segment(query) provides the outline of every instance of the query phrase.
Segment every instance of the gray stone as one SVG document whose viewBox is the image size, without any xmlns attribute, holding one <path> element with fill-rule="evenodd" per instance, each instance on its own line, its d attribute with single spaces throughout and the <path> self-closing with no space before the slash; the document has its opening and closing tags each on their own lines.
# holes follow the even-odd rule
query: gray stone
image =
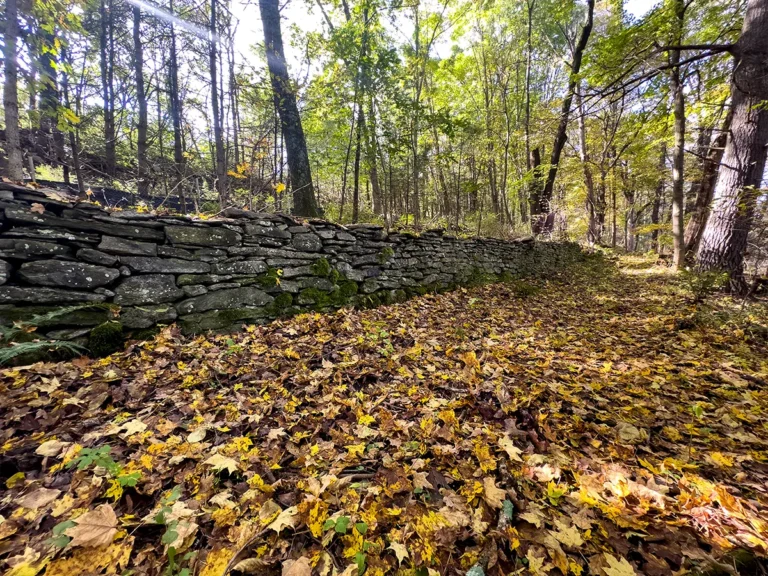
<svg viewBox="0 0 768 576">
<path fill-rule="evenodd" d="M 4 260 L 0 260 L 0 285 L 5 284 L 9 280 L 12 270 L 11 264 Z"/>
<path fill-rule="evenodd" d="M 322 241 L 316 234 L 310 233 L 308 234 L 302 234 L 294 236 L 292 240 L 292 244 L 297 250 L 307 252 L 319 252 L 322 248 Z"/>
<path fill-rule="evenodd" d="M 176 286 L 174 276 L 165 274 L 132 276 L 122 281 L 116 290 L 115 302 L 122 305 L 141 305 L 166 303 L 181 299 L 184 295 L 183 291 Z"/>
<path fill-rule="evenodd" d="M 52 242 L 48 242 L 36 240 L 16 240 L 13 244 L 13 250 L 15 257 L 32 256 L 43 256 L 52 257 L 56 256 L 67 257 L 72 257 L 72 251 L 70 247 Z"/>
<path fill-rule="evenodd" d="M 87 248 L 83 248 L 77 251 L 76 257 L 80 260 L 93 264 L 110 267 L 116 265 L 118 261 L 118 257 L 110 254 L 107 254 L 98 250 Z"/>
<path fill-rule="evenodd" d="M 366 293 L 367 294 L 375 292 L 381 288 L 381 284 L 376 281 L 371 279 L 366 279 L 362 284 L 360 289 L 362 293 Z"/>
<path fill-rule="evenodd" d="M 356 242 L 357 238 L 351 234 L 348 233 L 343 231 L 338 231 L 336 234 L 336 239 L 347 242 Z"/>
<path fill-rule="evenodd" d="M 194 334 L 211 330 L 233 329 L 243 324 L 254 323 L 265 323 L 269 315 L 265 309 L 260 307 L 248 308 L 250 307 L 243 307 L 223 310 L 213 310 L 201 313 L 192 314 L 184 316 L 179 319 L 179 324 L 183 334 Z"/>
<path fill-rule="evenodd" d="M 53 340 L 71 340 L 88 334 L 92 328 L 88 327 L 83 328 L 68 328 L 50 331 L 51 332 L 46 333 L 46 338 Z"/>
<path fill-rule="evenodd" d="M 121 266 L 119 269 L 120 274 L 124 277 L 128 277 L 132 275 L 131 269 L 126 266 Z"/>
<path fill-rule="evenodd" d="M 164 257 L 177 258 L 191 260 L 195 259 L 193 253 L 189 250 L 181 248 L 165 245 L 157 246 L 156 255 Z"/>
<path fill-rule="evenodd" d="M 236 247 L 228 249 L 229 255 L 242 255 L 254 257 L 279 258 L 307 260 L 316 260 L 323 256 L 317 253 L 303 252 L 292 250 L 285 248 L 278 248 L 256 247 L 245 246 L 243 247 Z M 308 235 L 299 235 L 303 237 Z"/>
<path fill-rule="evenodd" d="M 101 242 L 98 247 L 102 251 L 120 255 L 137 256 L 153 256 L 157 255 L 157 245 L 153 243 L 142 242 L 128 239 L 110 236 L 103 236 Z"/>
<path fill-rule="evenodd" d="M 294 294 L 299 292 L 301 288 L 297 281 L 287 280 L 281 280 L 280 285 L 280 289 L 285 292 L 293 293 Z"/>
<path fill-rule="evenodd" d="M 213 292 L 186 300 L 176 305 L 177 309 L 181 315 L 222 309 L 263 306 L 273 301 L 273 298 L 261 290 L 253 287 L 243 287 Z"/>
<path fill-rule="evenodd" d="M 202 295 L 208 292 L 208 290 L 205 286 L 201 285 L 187 285 L 182 287 L 185 297 L 193 297 Z"/>
<path fill-rule="evenodd" d="M 287 239 L 291 239 L 291 232 L 274 227 L 267 227 L 254 224 L 245 224 L 245 231 L 246 235 L 254 236 L 261 236 L 274 238 Z"/>
<path fill-rule="evenodd" d="M 334 238 L 336 234 L 336 231 L 328 229 L 321 229 L 315 228 L 314 231 L 320 238 L 328 240 Z"/>
<path fill-rule="evenodd" d="M 124 307 L 122 308 L 120 314 L 120 320 L 125 327 L 131 329 L 139 329 L 148 328 L 159 323 L 167 324 L 173 322 L 177 317 L 177 310 L 171 305 Z"/>
<path fill-rule="evenodd" d="M 313 274 L 313 267 L 309 265 L 302 266 L 282 268 L 282 278 L 291 278 L 299 276 L 308 276 Z"/>
<path fill-rule="evenodd" d="M 139 225 L 134 225 L 99 222 L 92 220 L 78 220 L 38 214 L 29 210 L 6 208 L 5 215 L 8 220 L 34 226 L 55 227 L 78 230 L 90 233 L 96 232 L 102 234 L 121 236 L 138 239 L 162 241 L 165 236 L 162 230 L 157 230 Z"/>
<path fill-rule="evenodd" d="M 213 264 L 213 272 L 219 274 L 258 274 L 268 271 L 268 266 L 263 260 L 246 260 L 245 261 L 225 262 L 221 262 Z"/>
<path fill-rule="evenodd" d="M 361 282 L 365 279 L 365 275 L 363 271 L 355 269 L 349 264 L 345 262 L 338 262 L 336 265 L 337 270 L 342 274 L 349 280 Z"/>
<path fill-rule="evenodd" d="M 211 271 L 211 265 L 204 262 L 191 261 L 172 258 L 148 257 L 126 257 L 121 257 L 121 262 L 129 267 L 132 271 L 146 273 L 165 273 L 180 274 L 187 273 L 192 274 L 199 273 L 203 274 Z"/>
<path fill-rule="evenodd" d="M 287 231 L 291 234 L 302 234 L 311 232 L 311 229 L 308 227 L 303 225 L 299 225 L 297 226 L 288 226 Z"/>
<path fill-rule="evenodd" d="M 43 260 L 21 264 L 19 272 L 20 278 L 31 284 L 46 286 L 63 287 L 78 289 L 90 289 L 109 284 L 119 277 L 119 273 L 116 269 L 84 263 L 54 260 Z"/>
<path fill-rule="evenodd" d="M 208 290 L 212 292 L 220 290 L 236 288 L 240 287 L 241 283 L 231 282 L 229 283 L 216 284 L 208 286 Z"/>
<path fill-rule="evenodd" d="M 233 276 L 229 275 L 223 275 L 203 274 L 199 275 L 187 274 L 178 275 L 177 282 L 178 286 L 184 286 L 198 284 L 206 285 L 223 282 L 230 280 Z"/>
<path fill-rule="evenodd" d="M 241 235 L 235 231 L 222 227 L 208 227 L 178 226 L 170 225 L 165 227 L 165 233 L 172 244 L 179 244 L 199 246 L 233 246 L 241 243 Z"/>
<path fill-rule="evenodd" d="M 316 289 L 331 292 L 336 286 L 329 280 L 325 278 L 311 277 L 309 278 L 300 278 L 298 281 L 300 288 L 304 289 L 309 288 L 314 288 Z"/>
<path fill-rule="evenodd" d="M 94 289 L 95 293 L 104 295 L 108 298 L 114 297 L 115 296 L 115 292 L 106 288 L 102 287 L 99 287 Z"/>
<path fill-rule="evenodd" d="M 45 304 L 81 303 L 92 302 L 97 303 L 106 301 L 106 296 L 90 292 L 69 290 L 54 288 L 7 286 L 0 286 L 0 303 L 8 303 L 13 304 L 22 303 Z"/>
</svg>

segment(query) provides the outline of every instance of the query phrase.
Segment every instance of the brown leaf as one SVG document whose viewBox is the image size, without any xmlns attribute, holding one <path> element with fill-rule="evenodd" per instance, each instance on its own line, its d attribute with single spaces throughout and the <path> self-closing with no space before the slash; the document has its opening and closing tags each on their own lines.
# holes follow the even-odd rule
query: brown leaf
<svg viewBox="0 0 768 576">
<path fill-rule="evenodd" d="M 95 510 L 86 513 L 76 519 L 77 525 L 66 530 L 65 534 L 73 539 L 69 546 L 75 546 L 96 547 L 109 545 L 113 541 L 117 531 L 117 518 L 114 511 L 111 506 L 107 504 L 99 505 Z"/>
</svg>

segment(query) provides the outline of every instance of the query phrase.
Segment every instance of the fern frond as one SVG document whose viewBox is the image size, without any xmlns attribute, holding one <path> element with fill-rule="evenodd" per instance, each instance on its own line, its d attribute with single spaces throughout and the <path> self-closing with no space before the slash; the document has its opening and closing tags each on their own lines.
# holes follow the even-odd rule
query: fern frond
<svg viewBox="0 0 768 576">
<path fill-rule="evenodd" d="M 58 352 L 63 351 L 72 353 L 74 355 L 83 354 L 87 352 L 87 348 L 67 341 L 42 341 L 38 342 L 28 342 L 15 344 L 6 348 L 0 349 L 0 366 L 15 358 L 24 354 L 42 351 L 54 351 Z"/>
</svg>

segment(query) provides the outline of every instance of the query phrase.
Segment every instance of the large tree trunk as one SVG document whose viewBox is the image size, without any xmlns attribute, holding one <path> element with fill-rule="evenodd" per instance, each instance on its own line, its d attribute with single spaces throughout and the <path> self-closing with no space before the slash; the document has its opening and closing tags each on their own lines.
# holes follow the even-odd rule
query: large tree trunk
<svg viewBox="0 0 768 576">
<path fill-rule="evenodd" d="M 105 150 L 105 168 L 108 176 L 114 177 L 116 172 L 116 139 L 114 113 L 113 69 L 114 59 L 113 49 L 114 41 L 112 5 L 111 0 L 100 0 L 100 66 L 102 91 Z"/>
<path fill-rule="evenodd" d="M 598 223 L 598 213 L 595 186 L 592 170 L 591 160 L 588 147 L 586 129 L 586 119 L 581 92 L 580 82 L 576 87 L 576 102 L 578 114 L 580 156 L 583 169 L 586 192 L 586 205 L 588 216 L 587 240 L 590 245 L 600 244 L 602 235 L 602 230 Z"/>
<path fill-rule="evenodd" d="M 693 258 L 698 248 L 708 217 L 717 179 L 719 166 L 722 160 L 733 115 L 731 110 L 724 120 L 721 130 L 709 145 L 706 157 L 702 159 L 700 180 L 690 218 L 685 230 L 686 258 Z"/>
<path fill-rule="evenodd" d="M 729 275 L 732 290 L 741 294 L 747 289 L 743 274 L 744 257 L 759 188 L 766 164 L 766 147 L 768 143 L 768 109 L 764 106 L 768 97 L 768 77 L 765 72 L 768 64 L 768 0 L 749 0 L 741 36 L 732 52 L 736 60 L 732 83 L 732 107 L 733 117 L 720 170 L 714 192 L 712 208 L 698 251 L 698 263 L 703 270 L 725 270 Z"/>
<path fill-rule="evenodd" d="M 578 43 L 574 49 L 572 62 L 570 68 L 568 89 L 562 105 L 559 123 L 550 159 L 550 163 L 545 183 L 535 205 L 531 202 L 531 221 L 533 234 L 550 233 L 553 229 L 554 220 L 550 206 L 554 191 L 554 186 L 561 155 L 567 139 L 567 129 L 569 121 L 571 105 L 574 95 L 583 57 L 592 29 L 595 0 L 587 0 L 587 20 L 581 31 Z"/>
<path fill-rule="evenodd" d="M 315 196 L 305 138 L 294 92 L 290 82 L 283 47 L 278 0 L 258 0 L 264 32 L 267 61 L 275 104 L 279 114 L 286 148 L 293 195 L 293 213 L 300 216 L 315 217 L 321 215 Z"/>
<path fill-rule="evenodd" d="M 5 73 L 4 78 L 4 110 L 6 129 L 6 152 L 8 159 L 8 177 L 12 180 L 23 181 L 23 170 L 19 131 L 19 116 L 17 82 L 18 67 L 16 49 L 18 34 L 18 15 L 17 0 L 6 0 L 6 26 L 4 44 Z"/>
<path fill-rule="evenodd" d="M 680 65 L 680 49 L 669 50 L 670 78 L 670 89 L 673 101 L 674 127 L 674 145 L 672 157 L 672 224 L 673 246 L 673 266 L 677 269 L 683 268 L 685 257 L 684 224 L 684 166 L 686 121 L 685 112 L 685 100 Z M 678 45 L 682 44 L 685 7 L 684 0 L 672 0 L 676 19 L 675 25 L 676 30 L 672 43 Z"/>
<path fill-rule="evenodd" d="M 224 208 L 228 202 L 226 172 L 226 166 L 219 95 L 218 72 L 218 46 L 219 42 L 217 34 L 217 0 L 211 0 L 209 51 L 209 61 L 211 85 L 211 100 L 213 116 L 213 123 L 215 156 L 214 161 L 216 181 L 216 187 L 219 197 L 220 206 Z"/>
<path fill-rule="evenodd" d="M 144 197 L 148 196 L 149 190 L 149 174 L 147 134 L 148 130 L 148 120 L 147 103 L 143 71 L 143 50 L 141 34 L 141 9 L 137 6 L 133 6 L 133 13 L 134 63 L 138 108 L 137 143 L 137 165 L 138 169 L 137 180 L 137 188 L 139 196 Z"/>
</svg>

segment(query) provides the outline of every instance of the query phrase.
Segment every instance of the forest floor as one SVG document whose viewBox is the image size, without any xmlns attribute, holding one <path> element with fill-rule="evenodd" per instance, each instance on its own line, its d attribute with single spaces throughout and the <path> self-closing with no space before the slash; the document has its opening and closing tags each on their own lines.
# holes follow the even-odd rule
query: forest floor
<svg viewBox="0 0 768 576">
<path fill-rule="evenodd" d="M 15 576 L 109 573 L 219 576 L 226 574 L 381 576 L 385 572 L 427 576 L 534 574 L 660 575 L 687 572 L 765 574 L 768 545 L 768 313 L 763 303 L 741 304 L 716 295 L 697 305 L 682 281 L 643 259 L 624 259 L 617 265 L 596 260 L 549 280 L 480 286 L 370 310 L 304 315 L 227 336 L 184 338 L 172 328 L 109 358 L 7 369 L 0 376 L 0 570 Z"/>
</svg>

